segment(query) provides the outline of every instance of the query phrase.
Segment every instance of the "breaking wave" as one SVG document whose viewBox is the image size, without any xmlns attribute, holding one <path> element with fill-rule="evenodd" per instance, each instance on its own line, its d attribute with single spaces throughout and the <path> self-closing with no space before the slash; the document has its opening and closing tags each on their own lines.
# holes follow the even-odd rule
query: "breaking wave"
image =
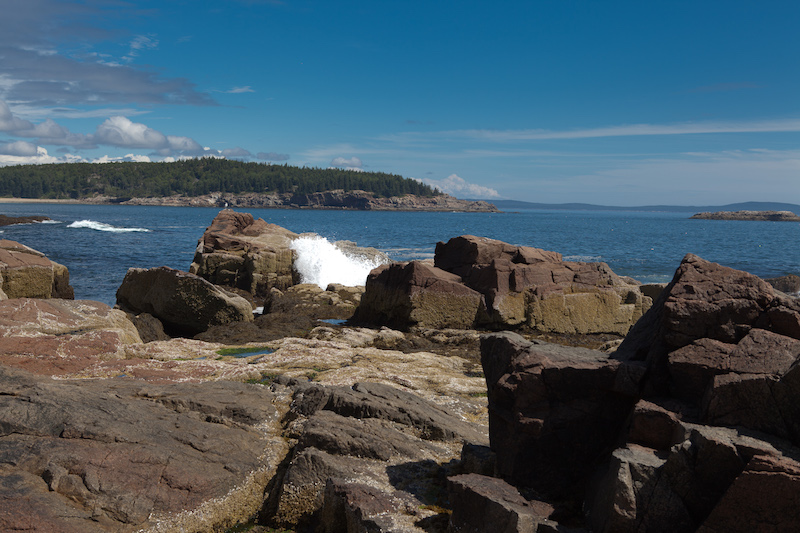
<svg viewBox="0 0 800 533">
<path fill-rule="evenodd" d="M 85 228 L 100 231 L 120 233 L 131 232 L 150 232 L 151 230 L 144 228 L 129 228 L 112 226 L 112 225 L 91 220 L 80 220 L 72 223 L 67 226 L 69 228 Z"/>
<path fill-rule="evenodd" d="M 301 282 L 315 284 L 324 289 L 331 283 L 337 283 L 348 286 L 357 286 L 364 285 L 369 272 L 383 262 L 379 259 L 371 260 L 350 256 L 343 252 L 325 238 L 320 236 L 303 236 L 294 240 L 291 247 L 297 252 L 295 267 L 301 277 Z"/>
</svg>

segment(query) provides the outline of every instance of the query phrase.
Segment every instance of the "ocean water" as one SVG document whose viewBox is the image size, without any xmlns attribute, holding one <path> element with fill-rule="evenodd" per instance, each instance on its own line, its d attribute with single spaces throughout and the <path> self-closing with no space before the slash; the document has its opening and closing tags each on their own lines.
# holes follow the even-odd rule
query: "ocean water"
<svg viewBox="0 0 800 533">
<path fill-rule="evenodd" d="M 323 210 L 241 209 L 298 233 L 315 232 L 329 241 L 348 240 L 386 252 L 393 260 L 433 258 L 435 244 L 466 233 L 561 252 L 566 260 L 606 262 L 617 274 L 630 276 L 645 282 L 668 282 L 685 254 L 691 252 L 703 258 L 765 277 L 800 274 L 800 223 L 780 222 L 690 220 L 687 213 L 537 210 L 497 213 L 368 212 Z M 47 215 L 56 223 L 30 224 L 0 227 L 0 238 L 18 241 L 36 249 L 69 268 L 76 298 L 97 300 L 114 305 L 116 291 L 129 267 L 151 268 L 163 265 L 184 270 L 189 269 L 199 237 L 220 210 L 215 208 L 133 206 L 105 206 L 0 203 L 0 212 L 9 216 Z M 368 269 L 333 257 L 322 241 L 303 250 L 310 267 L 308 280 L 325 285 L 330 282 L 354 283 L 352 278 L 343 278 L 362 268 L 357 277 L 365 277 Z"/>
</svg>

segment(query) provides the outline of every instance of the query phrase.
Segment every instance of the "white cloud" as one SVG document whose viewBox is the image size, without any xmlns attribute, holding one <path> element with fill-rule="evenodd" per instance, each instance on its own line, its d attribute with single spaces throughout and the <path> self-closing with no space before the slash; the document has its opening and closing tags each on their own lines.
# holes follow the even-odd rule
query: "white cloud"
<svg viewBox="0 0 800 533">
<path fill-rule="evenodd" d="M 125 117 L 117 116 L 108 119 L 98 126 L 94 138 L 98 143 L 122 147 L 157 149 L 168 147 L 169 143 L 165 135 L 140 123 L 135 123 Z"/>
<path fill-rule="evenodd" d="M 497 198 L 501 195 L 494 189 L 475 184 L 470 184 L 456 174 L 452 174 L 446 178 L 441 180 L 426 179 L 420 180 L 425 183 L 438 189 L 443 192 L 456 197 L 483 198 Z"/>
<path fill-rule="evenodd" d="M 92 160 L 93 163 L 123 162 L 151 162 L 151 160 L 148 156 L 144 155 L 140 155 L 131 153 L 121 157 L 113 157 L 106 155 Z"/>
<path fill-rule="evenodd" d="M 12 165 L 31 164 L 43 164 L 63 162 L 67 162 L 67 158 L 61 159 L 49 155 L 46 149 L 38 146 L 35 155 L 24 155 L 0 154 L 0 167 Z"/>
<path fill-rule="evenodd" d="M 433 135 L 444 137 L 452 137 L 501 142 L 514 141 L 572 139 L 611 137 L 667 135 L 685 135 L 729 133 L 800 132 L 800 119 L 772 120 L 731 122 L 707 122 L 668 124 L 634 124 L 575 130 L 558 131 L 533 129 L 517 130 L 460 130 L 439 132 Z"/>
<path fill-rule="evenodd" d="M 231 94 L 251 93 L 256 92 L 250 87 L 252 86 L 243 86 L 241 87 L 235 87 L 225 92 Z"/>
<path fill-rule="evenodd" d="M 24 141 L 17 141 L 4 144 L 0 144 L 0 155 L 4 155 L 28 157 L 39 155 L 38 154 L 37 146 L 32 143 Z"/>
<path fill-rule="evenodd" d="M 346 159 L 342 157 L 338 157 L 333 159 L 330 163 L 330 167 L 336 167 L 348 169 L 361 169 L 363 165 L 362 161 L 356 157 L 351 157 L 350 159 Z"/>
</svg>

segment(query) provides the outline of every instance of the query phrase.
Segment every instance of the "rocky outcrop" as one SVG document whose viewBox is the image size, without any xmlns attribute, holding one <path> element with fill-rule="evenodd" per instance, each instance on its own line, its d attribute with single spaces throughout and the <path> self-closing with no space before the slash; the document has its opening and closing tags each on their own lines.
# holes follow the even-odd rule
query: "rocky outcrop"
<svg viewBox="0 0 800 533">
<path fill-rule="evenodd" d="M 40 215 L 28 216 L 11 217 L 6 215 L 0 214 L 0 226 L 5 226 L 19 224 L 27 224 L 41 222 L 48 220 L 52 220 L 49 217 Z"/>
<path fill-rule="evenodd" d="M 142 343 L 137 330 L 124 313 L 99 302 L 74 300 L 17 298 L 0 302 L 0 363 L 42 374 L 52 375 L 80 371 L 88 365 L 101 360 L 125 359 L 127 346 Z"/>
<path fill-rule="evenodd" d="M 122 380 L 55 381 L 0 366 L 0 447 L 3 459 L 0 470 L 0 531 L 124 532 L 129 531 L 215 531 L 229 528 L 256 515 L 262 503 L 264 490 L 286 452 L 272 395 L 265 387 L 231 382 L 158 385 Z"/>
<path fill-rule="evenodd" d="M 483 483 L 481 501 L 462 488 L 452 496 L 480 507 L 466 514 L 470 526 L 492 511 L 515 523 L 533 518 L 526 502 L 545 501 L 555 508 L 546 518 L 597 532 L 646 532 L 789 531 L 800 528 L 800 515 L 796 512 L 800 449 L 800 410 L 800 304 L 753 275 L 711 263 L 689 254 L 651 308 L 611 356 L 598 352 L 528 341 L 510 332 L 483 336 L 482 361 L 488 388 L 490 438 L 497 474 L 525 497 L 501 498 L 512 489 Z M 464 502 L 453 501 L 453 521 Z M 498 500 L 506 501 L 501 514 Z"/>
<path fill-rule="evenodd" d="M 298 235 L 277 225 L 267 223 L 262 219 L 255 220 L 251 214 L 235 212 L 226 208 L 216 216 L 199 241 L 190 271 L 216 284 L 240 289 L 248 292 L 254 296 L 264 298 L 272 287 L 284 290 L 300 280 L 293 268 L 293 252 L 290 247 L 291 243 Z"/>
<path fill-rule="evenodd" d="M 221 288 L 196 275 L 165 267 L 148 269 L 129 268 L 117 292 L 117 303 L 121 308 L 134 314 L 147 313 L 159 319 L 164 325 L 165 329 L 175 335 L 193 335 L 203 332 L 211 326 L 241 321 L 253 321 L 252 305 L 245 299 Z"/>
<path fill-rule="evenodd" d="M 199 206 L 233 207 L 240 208 L 296 208 L 401 211 L 448 211 L 471 212 L 498 212 L 496 206 L 488 202 L 463 200 L 444 194 L 432 197 L 424 197 L 413 195 L 386 197 L 376 197 L 374 193 L 356 190 L 352 191 L 333 190 L 308 194 L 278 193 L 250 193 L 234 194 L 217 192 L 206 195 L 192 197 L 180 196 L 117 199 L 104 197 L 87 200 L 92 203 L 110 203 L 130 205 Z"/>
<path fill-rule="evenodd" d="M 788 275 L 775 278 L 764 279 L 777 290 L 789 294 L 800 294 L 800 276 L 792 274 Z"/>
<path fill-rule="evenodd" d="M 324 387 L 292 380 L 279 379 L 275 387 L 289 387 L 293 394 L 292 406 L 286 418 L 289 422 L 287 433 L 296 435 L 298 439 L 284 473 L 266 507 L 265 521 L 279 527 L 307 527 L 316 523 L 322 531 L 421 531 L 420 525 L 439 518 L 436 509 L 446 501 L 445 476 L 449 471 L 446 464 L 457 457 L 463 442 L 486 443 L 486 436 L 479 426 L 465 422 L 430 402 L 391 386 L 374 383 L 357 383 L 351 387 Z"/>
<path fill-rule="evenodd" d="M 541 332 L 590 334 L 595 333 L 612 333 L 624 335 L 651 304 L 651 299 L 611 271 L 605 263 L 564 262 L 560 254 L 524 246 L 513 246 L 497 240 L 465 235 L 437 245 L 434 267 L 418 261 L 379 267 L 368 276 L 365 295 L 354 319 L 362 322 L 405 328 L 413 326 L 439 328 L 527 328 Z"/>
<path fill-rule="evenodd" d="M 73 289 L 69 284 L 69 273 L 67 268 L 46 258 L 44 254 L 17 242 L 3 239 L 0 243 L 0 300 L 3 293 L 9 298 L 60 298 L 71 299 L 75 297 Z"/>
<path fill-rule="evenodd" d="M 689 217 L 693 219 L 726 220 L 763 221 L 790 221 L 795 222 L 800 221 L 800 217 L 790 211 L 754 211 L 745 210 L 741 211 L 732 211 L 704 212 L 698 213 Z"/>
</svg>

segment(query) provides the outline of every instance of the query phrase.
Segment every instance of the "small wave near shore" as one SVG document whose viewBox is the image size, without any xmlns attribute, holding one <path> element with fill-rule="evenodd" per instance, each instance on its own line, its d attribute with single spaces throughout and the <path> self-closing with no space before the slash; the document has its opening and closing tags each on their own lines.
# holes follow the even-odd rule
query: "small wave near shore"
<svg viewBox="0 0 800 533">
<path fill-rule="evenodd" d="M 150 232 L 150 229 L 142 228 L 135 228 L 119 227 L 104 223 L 91 220 L 80 220 L 72 223 L 67 226 L 69 228 L 82 228 L 100 231 L 119 233 L 138 232 Z"/>
<path fill-rule="evenodd" d="M 316 236 L 302 236 L 294 240 L 291 247 L 298 254 L 294 266 L 300 274 L 302 283 L 313 283 L 324 289 L 331 283 L 337 283 L 348 286 L 364 285 L 370 271 L 383 263 L 379 259 L 372 260 L 348 255 L 325 238 Z"/>
</svg>

